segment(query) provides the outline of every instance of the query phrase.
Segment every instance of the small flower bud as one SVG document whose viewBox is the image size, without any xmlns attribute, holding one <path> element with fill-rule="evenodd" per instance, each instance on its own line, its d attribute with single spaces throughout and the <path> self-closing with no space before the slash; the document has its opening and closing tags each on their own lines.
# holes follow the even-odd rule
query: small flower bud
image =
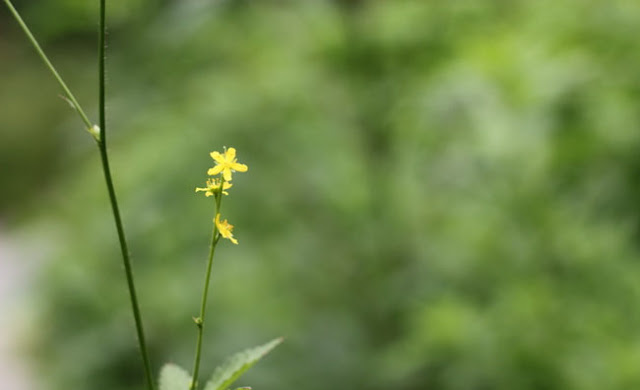
<svg viewBox="0 0 640 390">
<path fill-rule="evenodd" d="M 88 132 L 93 136 L 96 141 L 100 142 L 101 138 L 101 130 L 99 126 L 94 124 L 91 128 L 87 129 Z"/>
</svg>

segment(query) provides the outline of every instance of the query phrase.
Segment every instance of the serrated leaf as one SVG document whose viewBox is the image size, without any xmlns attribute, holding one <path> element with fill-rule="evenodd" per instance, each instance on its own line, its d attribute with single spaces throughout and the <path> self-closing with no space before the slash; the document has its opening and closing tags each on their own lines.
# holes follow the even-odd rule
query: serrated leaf
<svg viewBox="0 0 640 390">
<path fill-rule="evenodd" d="M 206 385 L 205 390 L 225 390 L 243 374 L 263 357 L 283 341 L 283 338 L 277 338 L 263 345 L 237 353 L 226 360 L 221 366 L 217 367 L 212 376 Z"/>
<path fill-rule="evenodd" d="M 174 364 L 169 363 L 164 365 L 160 372 L 159 385 L 159 390 L 188 390 L 191 384 L 191 377 L 187 371 L 178 366 Z"/>
</svg>

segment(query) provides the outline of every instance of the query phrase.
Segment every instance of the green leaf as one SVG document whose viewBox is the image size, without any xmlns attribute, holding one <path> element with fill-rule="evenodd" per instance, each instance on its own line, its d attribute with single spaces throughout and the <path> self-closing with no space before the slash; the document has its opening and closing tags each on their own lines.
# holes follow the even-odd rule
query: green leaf
<svg viewBox="0 0 640 390">
<path fill-rule="evenodd" d="M 237 353 L 226 360 L 221 366 L 217 367 L 212 376 L 206 385 L 205 390 L 227 390 L 230 385 L 238 379 L 241 375 L 255 364 L 259 360 L 283 341 L 283 338 L 277 338 L 263 345 Z"/>
<path fill-rule="evenodd" d="M 191 384 L 191 376 L 185 370 L 178 366 L 174 364 L 169 363 L 164 365 L 160 373 L 159 384 L 159 390 L 188 390 Z"/>
</svg>

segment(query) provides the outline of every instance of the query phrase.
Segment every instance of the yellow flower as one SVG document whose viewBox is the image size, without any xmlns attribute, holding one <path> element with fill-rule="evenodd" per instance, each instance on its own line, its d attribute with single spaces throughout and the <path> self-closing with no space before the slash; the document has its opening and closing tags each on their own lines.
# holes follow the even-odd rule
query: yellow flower
<svg viewBox="0 0 640 390">
<path fill-rule="evenodd" d="M 215 193 L 220 191 L 220 179 L 208 179 L 206 183 L 206 188 L 196 188 L 195 191 L 196 192 L 204 191 L 207 197 L 215 195 Z M 223 189 L 222 193 L 225 195 L 228 195 L 228 192 L 224 191 L 232 187 L 232 184 L 226 181 L 225 181 L 223 185 Z"/>
<path fill-rule="evenodd" d="M 218 213 L 215 218 L 215 223 L 218 230 L 221 236 L 228 239 L 234 244 L 238 244 L 238 241 L 234 238 L 232 233 L 234 226 L 230 224 L 229 224 L 227 220 L 221 221 L 220 220 L 220 214 Z"/>
<path fill-rule="evenodd" d="M 216 151 L 210 153 L 211 157 L 215 160 L 216 166 L 208 170 L 207 175 L 213 176 L 222 173 L 225 181 L 232 181 L 232 172 L 245 172 L 248 170 L 248 166 L 237 162 L 236 157 L 236 148 L 231 147 L 222 154 Z"/>
</svg>

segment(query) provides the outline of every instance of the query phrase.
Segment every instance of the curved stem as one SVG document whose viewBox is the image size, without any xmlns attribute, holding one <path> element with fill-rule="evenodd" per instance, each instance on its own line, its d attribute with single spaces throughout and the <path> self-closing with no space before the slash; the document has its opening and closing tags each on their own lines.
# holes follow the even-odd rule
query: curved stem
<svg viewBox="0 0 640 390">
<path fill-rule="evenodd" d="M 201 350 L 205 320 L 206 307 L 211 273 L 215 250 L 220 237 L 215 221 L 215 217 L 219 214 L 224 183 L 224 179 L 221 179 L 220 187 L 220 191 L 216 196 L 216 209 L 214 217 L 214 225 L 212 235 L 204 285 L 201 303 L 200 313 L 199 317 L 194 319 L 196 323 L 198 331 L 195 356 L 194 359 L 193 378 L 190 386 L 190 390 L 196 390 L 198 386 L 198 378 L 201 355 Z"/>
<path fill-rule="evenodd" d="M 4 1 L 12 14 L 30 41 L 41 58 L 60 85 L 69 101 L 80 116 L 90 133 L 93 126 L 74 96 L 54 67 L 23 20 L 12 4 L 10 0 L 4 0 Z"/>
</svg>

